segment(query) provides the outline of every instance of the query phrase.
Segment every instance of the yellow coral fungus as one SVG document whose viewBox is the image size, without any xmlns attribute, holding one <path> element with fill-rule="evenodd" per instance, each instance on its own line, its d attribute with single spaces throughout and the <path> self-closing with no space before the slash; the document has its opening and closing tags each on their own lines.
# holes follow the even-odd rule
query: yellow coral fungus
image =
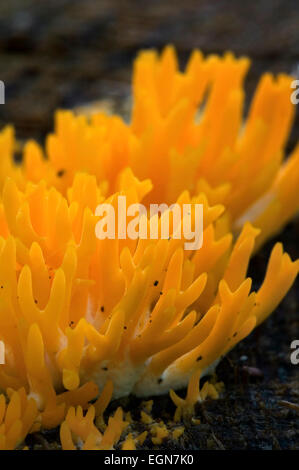
<svg viewBox="0 0 299 470">
<path fill-rule="evenodd" d="M 88 410 L 87 414 L 83 416 L 82 410 L 79 406 L 77 410 L 74 408 L 70 408 L 66 417 L 60 428 L 60 435 L 62 446 L 64 450 L 75 450 L 77 446 L 85 450 L 111 450 L 115 444 L 119 441 L 121 435 L 127 424 L 123 419 L 123 413 L 120 407 L 118 408 L 114 416 L 109 418 L 107 427 L 103 435 L 100 432 L 96 427 L 93 422 L 95 414 L 95 408 L 91 405 Z"/>
<path fill-rule="evenodd" d="M 244 79 L 249 66 L 248 58 L 235 58 L 233 54 L 227 52 L 223 57 L 212 55 L 205 58 L 200 51 L 194 50 L 184 72 L 180 71 L 174 49 L 168 46 L 160 56 L 154 51 L 141 52 L 135 63 L 133 81 L 133 106 L 131 122 L 127 125 L 117 116 L 107 116 L 103 112 L 92 115 L 90 119 L 82 115 L 77 116 L 69 111 L 58 111 L 55 120 L 55 130 L 47 139 L 45 158 L 43 150 L 32 140 L 25 145 L 23 164 L 17 169 L 13 163 L 13 133 L 10 127 L 2 132 L 0 140 L 2 159 L 2 172 L 0 183 L 4 184 L 4 175 L 11 175 L 22 188 L 27 180 L 37 182 L 44 178 L 49 186 L 55 186 L 65 195 L 78 171 L 84 171 L 95 176 L 103 191 L 111 194 L 116 190 L 119 173 L 129 165 L 138 178 L 150 178 L 154 186 L 146 201 L 162 202 L 174 202 L 185 188 L 195 195 L 202 187 L 208 193 L 212 203 L 225 202 L 233 229 L 237 228 L 245 217 L 263 229 L 259 244 L 283 226 L 298 209 L 299 201 L 295 190 L 299 180 L 297 148 L 286 163 L 282 162 L 288 135 L 293 121 L 294 107 L 290 99 L 292 77 L 281 74 L 277 78 L 268 73 L 262 77 L 255 93 L 247 118 L 244 123 Z M 286 180 L 291 186 L 286 188 Z"/>
<path fill-rule="evenodd" d="M 6 398 L 2 393 L 0 396 L 0 450 L 11 450 L 19 445 L 30 431 L 37 430 L 40 426 L 37 420 L 38 412 L 36 403 L 33 398 L 28 399 L 24 388 L 14 391 L 12 390 L 8 391 L 9 395 L 9 400 L 6 404 Z"/>
<path fill-rule="evenodd" d="M 33 410 L 37 406 L 41 427 L 54 427 L 61 423 L 62 448 L 110 449 L 118 442 L 126 423 L 119 408 L 102 434 L 96 426 L 104 426 L 103 413 L 111 398 L 134 394 L 141 396 L 158 395 L 188 385 L 185 401 L 171 391 L 171 397 L 178 407 L 177 418 L 183 409 L 190 410 L 196 401 L 218 396 L 217 387 L 207 383 L 199 391 L 199 377 L 214 370 L 220 359 L 273 311 L 290 288 L 298 272 L 299 261 L 292 262 L 279 243 L 273 248 L 263 283 L 256 293 L 252 291 L 247 269 L 254 250 L 281 228 L 298 211 L 299 155 L 298 147 L 284 164 L 284 151 L 294 112 L 290 99 L 290 76 L 262 76 L 247 118 L 243 123 L 243 81 L 250 62 L 245 58 L 237 59 L 232 55 L 204 57 L 198 50 L 193 53 L 184 72 L 179 71 L 174 49 L 168 46 L 160 57 L 152 50 L 140 54 L 135 64 L 133 83 L 134 103 L 131 122 L 127 124 L 119 117 L 99 113 L 89 118 L 68 112 L 57 112 L 54 133 L 48 137 L 45 152 L 32 140 L 25 145 L 23 162 L 18 166 L 13 162 L 14 140 L 12 128 L 5 128 L 0 135 L 1 164 L 0 169 L 0 339 L 5 345 L 5 364 L 0 366 L 0 387 L 1 391 L 14 390 L 0 429 L 1 447 L 15 447 L 30 429 L 34 421 Z M 182 226 L 174 225 L 168 239 L 97 239 L 95 232 L 97 222 L 96 207 L 105 202 L 115 207 L 118 195 L 126 196 L 129 203 L 166 203 L 189 204 L 192 223 L 196 203 L 203 206 L 203 246 L 196 251 L 184 250 L 184 240 L 174 236 Z M 121 447 L 131 449 L 144 440 L 128 435 Z M 157 445 L 169 433 L 159 427 L 152 439 Z M 104 392 L 90 408 L 87 403 L 96 397 L 99 390 Z M 143 421 L 150 422 L 150 416 L 143 411 Z M 1 397 L 2 416 L 7 406 Z M 164 214 L 157 220 L 160 228 Z"/>
</svg>

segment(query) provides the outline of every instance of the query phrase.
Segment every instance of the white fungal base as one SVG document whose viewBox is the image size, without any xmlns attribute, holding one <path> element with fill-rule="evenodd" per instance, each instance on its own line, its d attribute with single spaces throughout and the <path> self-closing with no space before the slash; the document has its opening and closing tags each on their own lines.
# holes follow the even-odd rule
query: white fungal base
<svg viewBox="0 0 299 470">
<path fill-rule="evenodd" d="M 83 371 L 81 375 L 81 384 L 91 380 L 98 385 L 100 391 L 102 390 L 108 379 L 111 379 L 114 385 L 113 396 L 114 399 L 120 398 L 132 394 L 139 397 L 146 397 L 166 394 L 171 389 L 175 390 L 186 387 L 190 378 L 192 371 L 183 374 L 174 364 L 168 367 L 161 376 L 151 375 L 147 372 L 148 363 L 136 367 L 128 359 L 116 365 L 108 361 L 102 362 L 97 368 L 92 371 Z M 202 376 L 213 373 L 220 360 L 217 360 L 210 366 L 203 371 Z"/>
</svg>

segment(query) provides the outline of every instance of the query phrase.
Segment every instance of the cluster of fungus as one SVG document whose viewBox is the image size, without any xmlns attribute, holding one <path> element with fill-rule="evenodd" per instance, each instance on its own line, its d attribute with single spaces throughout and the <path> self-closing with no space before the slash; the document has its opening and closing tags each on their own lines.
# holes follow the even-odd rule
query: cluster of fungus
<svg viewBox="0 0 299 470">
<path fill-rule="evenodd" d="M 168 46 L 160 56 L 154 51 L 143 51 L 135 61 L 133 79 L 133 107 L 130 123 L 125 123 L 120 117 L 99 112 L 90 118 L 67 111 L 56 112 L 54 133 L 48 136 L 44 150 L 34 141 L 26 142 L 22 163 L 14 163 L 15 142 L 12 127 L 4 128 L 0 135 L 0 339 L 5 345 L 5 364 L 0 366 L 0 450 L 18 447 L 30 431 L 60 426 L 62 448 L 111 449 L 118 442 L 127 423 L 120 408 L 104 425 L 103 413 L 111 399 L 128 395 L 151 396 L 169 392 L 179 415 L 207 396 L 218 396 L 216 386 L 207 383 L 201 391 L 198 379 L 214 369 L 222 357 L 274 311 L 291 286 L 298 272 L 299 261 L 293 262 L 280 244 L 274 245 L 262 285 L 257 292 L 252 291 L 247 269 L 251 256 L 267 239 L 280 230 L 299 209 L 299 146 L 286 160 L 284 152 L 294 113 L 290 98 L 292 77 L 283 75 L 276 77 L 266 73 L 260 80 L 247 117 L 244 121 L 244 78 L 249 65 L 248 58 L 237 59 L 231 54 L 204 57 L 199 51 L 193 51 L 184 73 L 179 70 L 174 49 Z M 96 239 L 96 207 L 105 201 L 115 205 L 118 195 L 125 195 L 130 203 L 174 203 L 203 204 L 203 247 L 195 251 L 184 250 L 184 239 Z M 122 448 L 133 448 L 145 438 L 128 434 Z M 178 397 L 174 390 L 186 386 L 186 399 Z"/>
</svg>

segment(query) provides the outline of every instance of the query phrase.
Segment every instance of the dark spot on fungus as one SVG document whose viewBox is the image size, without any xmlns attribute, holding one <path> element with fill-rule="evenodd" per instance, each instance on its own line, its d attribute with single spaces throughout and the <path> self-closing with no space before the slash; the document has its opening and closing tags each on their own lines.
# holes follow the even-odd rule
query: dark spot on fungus
<svg viewBox="0 0 299 470">
<path fill-rule="evenodd" d="M 160 295 L 163 295 L 163 292 L 161 290 Z"/>
<path fill-rule="evenodd" d="M 128 329 L 127 328 L 127 326 L 124 326 L 124 330 Z"/>
<path fill-rule="evenodd" d="M 163 379 L 161 378 L 158 379 L 158 384 L 161 384 L 163 381 Z"/>
<path fill-rule="evenodd" d="M 202 360 L 202 356 L 199 356 L 197 359 L 197 361 L 201 361 Z"/>
<path fill-rule="evenodd" d="M 101 312 L 104 312 L 104 306 L 100 306 L 102 307 L 100 308 Z"/>
<path fill-rule="evenodd" d="M 104 371 L 108 371 L 108 368 L 106 367 L 102 367 L 103 372 Z"/>
<path fill-rule="evenodd" d="M 237 336 L 237 332 L 236 331 L 233 335 L 233 337 L 236 337 Z"/>
<path fill-rule="evenodd" d="M 61 169 L 58 171 L 57 172 L 57 177 L 61 178 L 62 177 L 63 177 L 66 171 L 67 170 Z"/>
<path fill-rule="evenodd" d="M 35 299 L 34 301 L 36 305 L 38 303 L 39 302 Z"/>
<path fill-rule="evenodd" d="M 154 283 L 154 286 L 157 286 L 159 282 L 157 279 Z"/>
</svg>

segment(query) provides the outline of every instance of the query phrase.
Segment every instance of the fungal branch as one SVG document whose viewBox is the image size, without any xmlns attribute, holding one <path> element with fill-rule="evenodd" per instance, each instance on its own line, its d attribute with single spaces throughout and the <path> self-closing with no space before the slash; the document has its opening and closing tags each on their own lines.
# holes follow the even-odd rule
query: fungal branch
<svg viewBox="0 0 299 470">
<path fill-rule="evenodd" d="M 45 151 L 34 140 L 26 143 L 22 163 L 16 166 L 13 157 L 16 144 L 12 128 L 6 127 L 0 134 L 0 340 L 5 346 L 5 360 L 0 369 L 0 448 L 13 448 L 19 445 L 29 431 L 61 425 L 60 435 L 63 448 L 110 449 L 119 443 L 128 422 L 119 408 L 106 424 L 103 415 L 110 400 L 133 393 L 138 396 L 158 395 L 169 392 L 178 409 L 177 414 L 191 413 L 196 402 L 219 395 L 220 387 L 207 383 L 199 390 L 199 378 L 214 371 L 221 358 L 274 311 L 298 275 L 299 261 L 292 261 L 280 243 L 273 247 L 262 286 L 255 292 L 247 275 L 248 264 L 254 252 L 297 213 L 299 206 L 299 146 L 283 161 L 294 112 L 290 99 L 291 78 L 284 75 L 275 78 L 268 74 L 261 78 L 246 121 L 243 115 L 244 90 L 242 85 L 250 62 L 245 58 L 237 59 L 231 54 L 205 57 L 197 50 L 192 55 L 184 72 L 179 70 L 174 49 L 168 46 L 160 56 L 154 51 L 141 52 L 134 65 L 133 90 L 134 104 L 129 125 L 119 117 L 97 113 L 90 118 L 67 111 L 57 111 L 54 132 L 48 136 Z M 113 239 L 97 238 L 98 206 L 109 203 L 114 209 L 123 196 L 129 204 L 173 204 L 190 206 L 190 230 L 195 228 L 196 205 L 203 205 L 203 245 L 196 250 L 186 249 L 182 222 L 171 215 L 171 231 L 167 239 L 161 236 L 164 213 L 157 216 L 157 238 L 128 238 L 116 235 Z M 123 448 L 132 448 L 145 437 L 127 434 Z M 174 390 L 187 386 L 186 399 L 177 396 Z M 143 222 L 149 230 L 151 221 L 146 215 Z M 157 440 L 167 431 L 159 429 Z"/>
</svg>

